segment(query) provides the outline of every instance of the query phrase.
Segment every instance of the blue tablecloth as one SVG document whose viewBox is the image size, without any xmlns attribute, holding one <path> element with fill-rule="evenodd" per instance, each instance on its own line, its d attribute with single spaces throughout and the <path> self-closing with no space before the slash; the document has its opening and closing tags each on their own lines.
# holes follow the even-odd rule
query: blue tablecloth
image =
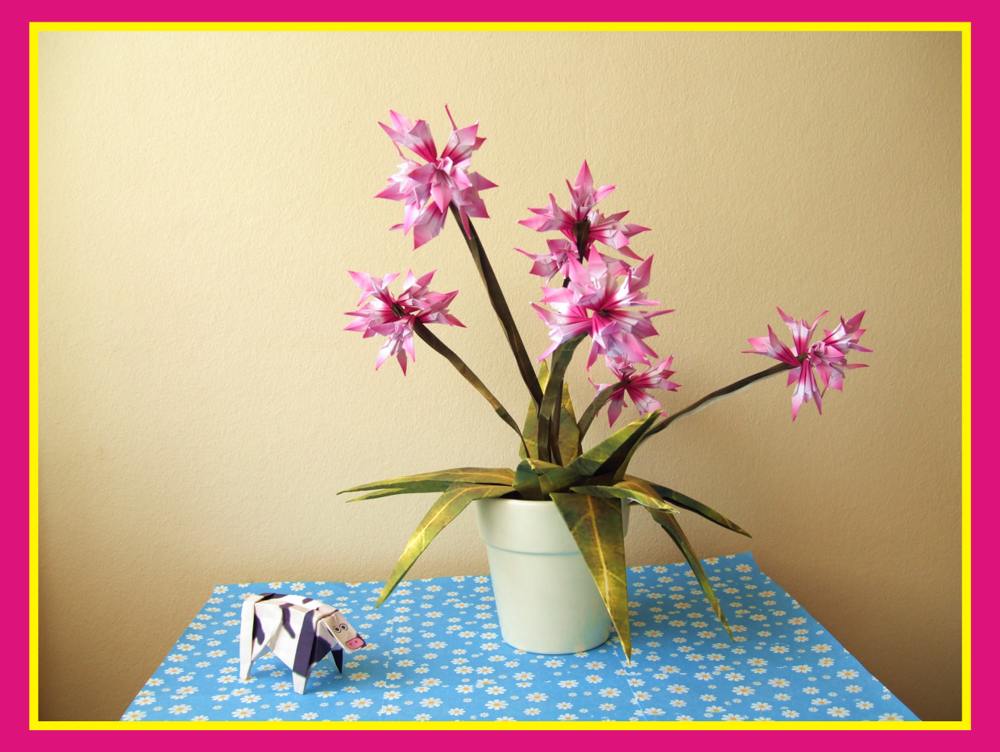
<svg viewBox="0 0 1000 752">
<path fill-rule="evenodd" d="M 373 607 L 382 583 L 273 582 L 219 586 L 122 716 L 123 720 L 710 720 L 916 720 L 915 716 L 786 593 L 761 571 L 749 553 L 706 560 L 705 565 L 734 629 L 732 642 L 716 621 L 693 576 L 683 563 L 629 569 L 634 663 L 627 667 L 615 638 L 588 653 L 555 656 L 530 654 L 511 648 L 501 640 L 489 577 L 471 576 L 405 581 L 382 608 Z M 273 591 L 311 596 L 343 610 L 370 645 L 346 657 L 342 676 L 328 657 L 314 668 L 305 696 L 293 693 L 290 670 L 270 655 L 259 658 L 247 683 L 238 678 L 239 615 L 243 594 Z"/>
</svg>

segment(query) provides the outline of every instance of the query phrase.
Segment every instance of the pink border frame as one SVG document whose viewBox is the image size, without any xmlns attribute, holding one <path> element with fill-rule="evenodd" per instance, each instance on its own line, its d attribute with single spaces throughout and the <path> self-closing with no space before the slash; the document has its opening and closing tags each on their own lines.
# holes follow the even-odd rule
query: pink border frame
<svg viewBox="0 0 1000 752">
<path fill-rule="evenodd" d="M 3 372 L 4 451 L 0 456 L 7 484 L 11 520 L 9 541 L 0 554 L 16 587 L 18 605 L 27 601 L 28 417 L 28 190 L 28 21 L 168 21 L 474 20 L 793 21 L 972 21 L 972 131 L 985 136 L 974 143 L 972 179 L 973 236 L 973 331 L 992 331 L 998 317 L 986 294 L 995 281 L 996 197 L 992 192 L 997 146 L 987 135 L 1000 133 L 996 110 L 990 96 L 994 88 L 998 39 L 995 4 L 955 1 L 948 4 L 844 1 L 826 7 L 782 0 L 760 8 L 734 2 L 661 8 L 634 2 L 628 7 L 553 0 L 540 6 L 523 2 L 481 3 L 453 14 L 444 6 L 384 1 L 377 12 L 360 7 L 330 7 L 330 2 L 301 2 L 294 6 L 255 3 L 217 3 L 213 6 L 182 0 L 158 8 L 151 4 L 140 6 L 110 0 L 88 3 L 85 9 L 68 2 L 10 3 L 3 8 L 3 76 L 10 112 L 22 114 L 4 119 L 6 180 L 3 210 L 10 239 L 2 282 L 7 289 L 0 299 L 8 332 L 6 343 L 12 353 Z M 784 741 L 817 749 L 853 744 L 884 744 L 899 741 L 911 747 L 934 749 L 951 744 L 995 745 L 992 703 L 995 690 L 989 668 L 997 664 L 997 640 L 978 639 L 973 641 L 972 732 L 929 732 L 913 737 L 910 731 L 855 731 L 850 739 L 807 730 L 787 739 L 774 738 L 780 731 L 745 732 L 753 735 L 736 741 L 717 736 L 693 740 L 685 737 L 682 743 L 728 743 L 774 747 Z M 108 749 L 126 745 L 158 746 L 157 731 L 28 732 L 27 655 L 15 646 L 27 645 L 27 609 L 12 608 L 11 652 L 4 664 L 17 669 L 2 684 L 5 741 L 32 748 L 91 742 Z M 997 516 L 990 502 L 974 508 L 973 549 L 973 634 L 987 634 L 994 606 L 989 597 L 987 573 L 997 564 L 996 548 L 986 536 Z M 973 405 L 973 493 L 980 497 L 996 487 L 998 471 L 990 441 L 998 399 L 993 390 L 979 390 Z M 387 736 L 405 731 L 343 732 L 348 742 L 370 745 L 405 743 Z M 992 372 L 993 355 L 988 348 L 975 353 L 972 380 Z M 428 731 L 419 741 L 432 744 L 467 743 L 452 732 Z M 642 733 L 627 742 L 638 747 L 662 746 L 664 741 Z M 272 742 L 305 745 L 322 742 L 313 732 L 305 731 L 310 736 Z M 488 732 L 474 741 L 477 746 L 493 746 L 493 736 L 527 732 Z M 201 737 L 214 732 L 189 731 L 206 744 L 216 745 L 229 739 Z M 102 738 L 65 739 L 63 734 L 92 734 Z M 906 740 L 883 739 L 882 734 L 911 734 Z M 591 738 L 602 747 L 610 741 L 602 735 Z M 536 732 L 562 735 L 586 733 L 579 731 Z M 718 732 L 688 731 L 696 736 Z M 496 739 L 497 746 L 507 744 L 508 739 Z M 577 744 L 584 739 L 565 740 Z"/>
</svg>

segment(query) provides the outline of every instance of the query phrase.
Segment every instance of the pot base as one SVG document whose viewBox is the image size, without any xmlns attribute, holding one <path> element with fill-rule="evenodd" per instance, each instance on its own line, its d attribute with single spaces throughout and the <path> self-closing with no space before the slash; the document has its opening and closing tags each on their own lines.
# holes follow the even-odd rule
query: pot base
<svg viewBox="0 0 1000 752">
<path fill-rule="evenodd" d="M 505 550 L 488 545 L 487 550 L 502 639 L 512 647 L 533 653 L 548 654 L 566 654 L 586 651 L 603 644 L 610 636 L 610 620 L 581 556 L 572 554 L 527 554 Z"/>
<path fill-rule="evenodd" d="M 563 654 L 581 652 L 595 648 L 608 640 L 611 632 L 611 621 L 591 575 L 561 515 L 553 502 L 498 499 L 476 501 L 480 533 L 486 544 L 499 623 L 504 641 L 517 649 L 539 654 Z M 623 524 L 627 525 L 627 504 L 623 504 Z"/>
</svg>

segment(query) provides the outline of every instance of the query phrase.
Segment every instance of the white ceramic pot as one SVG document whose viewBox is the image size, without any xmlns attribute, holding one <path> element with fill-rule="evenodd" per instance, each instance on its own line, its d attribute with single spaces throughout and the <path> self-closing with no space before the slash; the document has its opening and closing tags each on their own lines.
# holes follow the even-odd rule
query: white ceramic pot
<svg viewBox="0 0 1000 752">
<path fill-rule="evenodd" d="M 501 499 L 476 501 L 480 533 L 486 545 L 502 638 L 513 647 L 534 653 L 561 654 L 588 650 L 606 642 L 611 630 L 610 618 L 584 561 L 566 525 L 553 502 Z M 623 502 L 623 527 L 627 530 L 629 505 Z"/>
</svg>

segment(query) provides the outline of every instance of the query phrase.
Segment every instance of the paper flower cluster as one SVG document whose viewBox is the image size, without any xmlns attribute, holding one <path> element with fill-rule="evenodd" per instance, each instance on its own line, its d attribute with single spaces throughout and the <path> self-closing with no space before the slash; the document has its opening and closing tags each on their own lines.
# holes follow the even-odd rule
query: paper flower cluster
<svg viewBox="0 0 1000 752">
<path fill-rule="evenodd" d="M 398 295 L 388 289 L 398 275 L 375 276 L 351 272 L 362 294 L 348 330 L 385 338 L 376 360 L 376 368 L 393 356 L 404 371 L 414 356 L 414 335 L 447 360 L 517 436 L 521 460 L 515 468 L 456 467 L 362 484 L 346 490 L 362 494 L 357 500 L 411 493 L 440 494 L 406 545 L 377 602 L 385 600 L 437 534 L 474 501 L 513 499 L 553 503 L 568 528 L 598 589 L 627 658 L 631 651 L 622 503 L 637 503 L 666 532 L 690 567 L 718 621 L 729 629 L 720 601 L 678 519 L 681 510 L 742 535 L 747 531 L 712 507 L 666 485 L 628 474 L 633 455 L 647 440 L 710 403 L 785 371 L 792 393 L 792 420 L 807 401 L 821 409 L 826 389 L 842 390 L 846 371 L 864 365 L 847 361 L 851 351 L 871 352 L 861 345 L 863 311 L 812 341 L 818 322 L 797 321 L 778 309 L 792 335 L 792 346 L 785 345 L 769 326 L 767 337 L 750 338 L 751 352 L 775 359 L 776 364 L 726 385 L 668 413 L 656 395 L 677 391 L 671 355 L 661 359 L 650 342 L 658 333 L 653 320 L 670 312 L 649 294 L 653 255 L 640 255 L 632 243 L 650 228 L 626 221 L 627 211 L 604 213 L 602 204 L 616 187 L 596 183 L 585 160 L 569 188 L 568 206 L 562 206 L 551 192 L 546 206 L 533 208 L 520 225 L 547 234 L 544 252 L 514 248 L 532 262 L 528 274 L 544 279 L 540 300 L 530 304 L 548 330 L 549 344 L 537 359 L 528 353 L 513 314 L 472 220 L 489 216 L 481 194 L 497 185 L 471 169 L 472 156 L 484 145 L 476 124 L 459 129 L 448 111 L 452 131 L 440 154 L 425 120 L 411 120 L 393 111 L 387 124 L 379 123 L 404 160 L 378 196 L 403 203 L 403 221 L 392 228 L 413 234 L 413 248 L 419 248 L 440 234 L 450 212 L 462 236 L 531 401 L 522 422 L 517 420 L 466 362 L 427 325 L 463 326 L 448 310 L 458 292 L 430 292 L 432 274 L 406 276 Z M 585 409 L 577 411 L 565 377 L 577 348 L 586 343 L 588 373 L 600 360 L 611 376 L 603 383 L 590 382 L 596 390 Z M 588 447 L 584 444 L 587 432 L 603 409 L 613 426 L 631 401 L 641 416 Z"/>
<path fill-rule="evenodd" d="M 347 313 L 356 319 L 345 328 L 350 331 L 361 332 L 364 338 L 380 335 L 386 337 L 386 341 L 379 351 L 376 361 L 376 370 L 390 357 L 396 358 L 405 375 L 407 368 L 407 358 L 414 360 L 413 334 L 416 323 L 432 323 L 463 327 L 462 323 L 447 311 L 448 306 L 457 295 L 458 291 L 444 293 L 432 292 L 427 288 L 436 272 L 430 272 L 418 278 L 410 271 L 405 278 L 402 291 L 395 297 L 387 288 L 399 275 L 393 274 L 377 277 L 357 272 L 348 272 L 361 291 L 357 310 Z"/>
<path fill-rule="evenodd" d="M 394 111 L 390 111 L 391 125 L 379 124 L 392 140 L 404 161 L 389 179 L 387 186 L 376 197 L 404 202 L 404 220 L 391 229 L 401 229 L 405 235 L 413 230 L 413 248 L 418 248 L 440 234 L 450 206 L 454 206 L 466 231 L 470 217 L 485 218 L 489 216 L 479 192 L 498 186 L 478 173 L 469 171 L 473 152 L 479 149 L 486 139 L 478 136 L 478 123 L 459 129 L 448 112 L 453 127 L 447 143 L 439 156 L 428 123 L 423 120 L 412 121 Z M 415 161 L 404 154 L 404 147 L 423 161 Z"/>
<path fill-rule="evenodd" d="M 842 392 L 846 369 L 863 368 L 867 364 L 846 362 L 849 351 L 872 352 L 869 348 L 859 345 L 859 340 L 866 330 L 859 328 L 866 311 L 860 312 L 846 321 L 842 317 L 834 330 L 825 330 L 824 338 L 810 345 L 814 332 L 819 322 L 829 311 L 824 311 L 810 324 L 805 320 L 797 320 L 787 314 L 779 307 L 777 312 L 791 332 L 793 342 L 791 349 L 779 339 L 772 328 L 768 325 L 768 336 L 748 339 L 752 349 L 744 352 L 765 355 L 789 366 L 787 384 L 795 386 L 792 397 L 792 419 L 795 420 L 802 405 L 811 401 L 815 403 L 818 412 L 822 414 L 822 395 L 828 387 Z"/>
<path fill-rule="evenodd" d="M 663 408 L 649 393 L 650 389 L 676 390 L 678 385 L 662 377 L 672 359 L 655 364 L 657 353 L 646 341 L 658 333 L 651 319 L 670 312 L 643 292 L 649 284 L 653 256 L 643 259 L 630 245 L 632 238 L 650 228 L 624 221 L 629 211 L 602 214 L 597 205 L 616 190 L 614 185 L 596 185 L 588 163 L 584 160 L 573 183 L 566 181 L 570 202 L 565 209 L 550 192 L 548 206 L 529 209 L 531 216 L 518 223 L 540 233 L 557 232 L 560 237 L 546 239 L 547 251 L 541 254 L 515 248 L 533 261 L 528 273 L 546 279 L 540 303 L 531 304 L 548 329 L 550 345 L 538 358 L 547 359 L 561 345 L 578 337 L 589 338 L 588 371 L 601 355 L 617 382 L 595 385 L 598 390 L 615 385 L 615 397 L 609 400 L 608 417 L 613 425 L 628 397 L 642 414 Z M 471 234 L 470 219 L 489 216 L 480 192 L 498 186 L 470 168 L 472 156 L 486 140 L 478 134 L 478 122 L 459 129 L 446 106 L 451 129 L 445 148 L 439 154 L 427 120 L 413 120 L 390 110 L 389 124 L 379 123 L 404 160 L 377 197 L 403 202 L 404 220 L 391 228 L 413 233 L 413 248 L 418 248 L 440 234 L 450 209 L 455 213 L 467 239 Z M 409 273 L 402 293 L 394 298 L 386 287 L 398 274 L 379 278 L 351 272 L 364 294 L 348 330 L 387 337 L 376 359 L 376 368 L 390 357 L 396 357 L 405 374 L 407 359 L 414 360 L 413 325 L 414 321 L 462 326 L 446 309 L 457 293 L 430 293 L 426 286 L 433 273 L 416 279 Z M 792 416 L 795 420 L 803 403 L 814 402 L 821 413 L 823 393 L 829 388 L 842 390 L 845 370 L 864 366 L 846 361 L 848 350 L 871 351 L 859 345 L 861 313 L 839 325 L 816 344 L 808 344 L 818 322 L 796 321 L 779 309 L 780 314 L 793 333 L 793 347 L 784 346 L 769 327 L 769 337 L 751 338 L 752 353 L 767 355 L 788 366 L 788 384 L 793 385 Z M 598 247 L 615 251 L 630 261 L 605 255 Z"/>
</svg>

